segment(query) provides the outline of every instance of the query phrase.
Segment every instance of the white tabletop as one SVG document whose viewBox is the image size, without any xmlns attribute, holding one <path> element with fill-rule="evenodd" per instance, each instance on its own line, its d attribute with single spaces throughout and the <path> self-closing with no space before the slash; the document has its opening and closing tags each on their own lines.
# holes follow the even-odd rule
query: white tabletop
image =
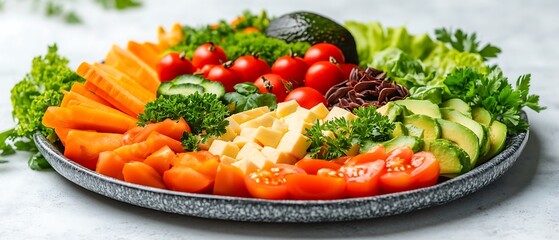
<svg viewBox="0 0 559 240">
<path fill-rule="evenodd" d="M 30 1 L 7 1 L 0 16 L 0 131 L 13 127 L 9 94 L 11 87 L 29 71 L 32 57 L 46 53 L 47 45 L 57 42 L 61 54 L 69 58 L 73 68 L 83 61 L 93 62 L 102 59 L 112 44 L 124 45 L 129 39 L 155 41 L 157 25 L 170 26 L 175 22 L 194 25 L 213 22 L 221 18 L 231 19 L 245 9 L 256 11 L 265 8 L 274 16 L 296 10 L 308 10 L 324 14 L 340 22 L 346 20 L 379 21 L 389 26 L 407 25 L 411 33 L 433 32 L 435 28 L 446 26 L 459 27 L 468 32 L 476 31 L 483 42 L 490 42 L 502 48 L 503 52 L 496 61 L 511 79 L 525 73 L 533 73 L 532 92 L 541 95 L 541 103 L 549 108 L 540 114 L 527 110 L 531 125 L 529 142 L 515 165 L 501 178 L 477 192 L 448 204 L 411 213 L 378 219 L 351 222 L 304 224 L 273 224 L 243 223 L 202 219 L 158 212 L 118 202 L 90 192 L 66 180 L 55 172 L 38 172 L 27 169 L 27 154 L 21 153 L 9 158 L 9 163 L 0 164 L 0 239 L 202 239 L 217 238 L 240 239 L 283 238 L 369 238 L 381 237 L 389 239 L 415 238 L 420 239 L 559 239 L 559 164 L 555 155 L 559 146 L 557 141 L 559 110 L 559 46 L 559 1 L 552 1 L 410 1 L 320 1 L 316 0 L 276 1 L 255 0 L 247 1 L 145 1 L 142 8 L 126 12 L 104 11 L 90 1 L 67 1 L 78 10 L 86 23 L 76 26 L 68 25 L 59 20 L 48 19 L 33 11 Z"/>
</svg>

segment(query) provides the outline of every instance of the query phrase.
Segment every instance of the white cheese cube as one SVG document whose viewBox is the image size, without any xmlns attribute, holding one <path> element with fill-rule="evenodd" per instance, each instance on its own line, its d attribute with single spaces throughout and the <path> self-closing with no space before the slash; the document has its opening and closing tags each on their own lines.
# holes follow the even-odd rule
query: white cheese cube
<svg viewBox="0 0 559 240">
<path fill-rule="evenodd" d="M 318 119 L 318 116 L 316 114 L 309 110 L 305 108 L 299 107 L 295 112 L 290 115 L 296 115 L 296 117 L 304 121 L 304 122 L 313 123 Z"/>
<path fill-rule="evenodd" d="M 262 126 L 257 128 L 254 138 L 264 146 L 274 147 L 275 148 L 281 139 L 284 133 L 270 128 L 262 127 Z"/>
<path fill-rule="evenodd" d="M 243 159 L 233 163 L 232 165 L 240 169 L 245 175 L 249 174 L 258 170 L 258 167 L 252 162 L 245 158 L 246 159 Z"/>
<path fill-rule="evenodd" d="M 262 106 L 264 107 L 261 107 L 245 111 L 240 113 L 234 114 L 229 117 L 230 118 L 234 120 L 238 123 L 241 124 L 247 121 L 251 120 L 264 114 L 270 112 L 269 108 L 266 106 Z"/>
<path fill-rule="evenodd" d="M 292 114 L 282 119 L 286 124 L 288 126 L 288 130 L 291 131 L 297 132 L 303 134 L 306 132 L 306 129 L 312 127 L 312 124 L 304 121 L 297 115 L 293 114 Z"/>
<path fill-rule="evenodd" d="M 271 147 L 265 146 L 261 151 L 264 156 L 273 163 L 291 164 L 295 164 L 297 161 L 297 159 L 289 154 L 284 152 L 282 152 L 276 149 Z"/>
<path fill-rule="evenodd" d="M 326 106 L 322 103 L 316 105 L 309 110 L 314 113 L 319 119 L 323 119 L 328 115 L 329 111 Z"/>
<path fill-rule="evenodd" d="M 272 129 L 279 131 L 283 133 L 287 132 L 289 130 L 288 127 L 288 126 L 284 121 L 280 120 L 276 120 L 272 125 Z"/>
<path fill-rule="evenodd" d="M 226 164 L 232 164 L 238 161 L 236 158 L 234 158 L 224 155 L 223 154 L 220 158 L 220 162 Z"/>
<path fill-rule="evenodd" d="M 273 112 L 269 112 L 258 117 L 241 124 L 240 125 L 241 129 L 246 128 L 256 128 L 260 126 L 268 127 L 272 126 L 274 121 L 277 120 L 274 113 Z"/>
<path fill-rule="evenodd" d="M 248 142 L 253 142 L 251 141 L 246 137 L 242 136 L 236 136 L 233 140 L 232 142 L 236 144 L 239 148 L 241 148 Z"/>
<path fill-rule="evenodd" d="M 234 143 L 221 140 L 214 140 L 209 149 L 207 150 L 211 153 L 218 156 L 222 156 L 223 155 L 235 158 L 240 150 L 238 146 Z"/>
<path fill-rule="evenodd" d="M 241 129 L 239 123 L 232 118 L 231 117 L 227 117 L 226 119 L 229 123 L 228 127 L 232 128 L 237 135 L 240 133 Z"/>
<path fill-rule="evenodd" d="M 226 132 L 224 134 L 217 138 L 217 139 L 225 141 L 232 141 L 237 135 L 237 134 L 233 128 L 229 126 L 226 127 Z"/>
<path fill-rule="evenodd" d="M 356 116 L 350 112 L 344 109 L 338 107 L 334 107 L 323 120 L 325 121 L 334 119 L 335 118 L 344 118 L 347 120 L 352 120 L 356 118 Z"/>
<path fill-rule="evenodd" d="M 296 159 L 300 159 L 305 156 L 307 148 L 310 146 L 310 142 L 306 141 L 309 139 L 307 137 L 298 132 L 288 131 L 282 138 L 278 145 L 277 150 L 288 153 L 295 157 Z"/>
<path fill-rule="evenodd" d="M 250 159 L 255 153 L 260 154 L 260 150 L 263 148 L 261 146 L 255 143 L 251 142 L 247 142 L 240 150 L 237 155 L 236 157 L 237 159 L 248 158 Z"/>
<path fill-rule="evenodd" d="M 278 118 L 282 118 L 286 116 L 291 114 L 296 111 L 299 106 L 299 104 L 294 100 L 289 100 L 291 101 L 282 102 L 277 104 L 277 106 L 276 111 L 275 111 Z"/>
</svg>

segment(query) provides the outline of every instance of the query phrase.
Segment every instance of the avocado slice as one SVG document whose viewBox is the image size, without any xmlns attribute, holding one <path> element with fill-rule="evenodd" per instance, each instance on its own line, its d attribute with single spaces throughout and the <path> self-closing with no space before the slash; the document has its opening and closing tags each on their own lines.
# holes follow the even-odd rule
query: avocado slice
<svg viewBox="0 0 559 240">
<path fill-rule="evenodd" d="M 472 118 L 472 110 L 470 106 L 464 101 L 458 98 L 453 98 L 441 103 L 440 106 L 442 108 L 451 108 L 470 118 Z"/>
<path fill-rule="evenodd" d="M 399 122 L 394 122 L 395 126 L 395 127 L 392 133 L 391 132 L 391 137 L 394 138 L 398 136 L 408 135 L 408 131 L 406 127 L 405 127 L 403 123 Z"/>
<path fill-rule="evenodd" d="M 457 174 L 465 173 L 471 169 L 470 164 L 470 159 L 467 153 L 461 148 L 452 142 L 448 140 L 444 139 L 437 139 L 430 142 L 429 151 L 433 153 L 439 162 L 440 168 L 440 174 L 447 176 L 454 176 Z"/>
<path fill-rule="evenodd" d="M 423 136 L 424 140 L 432 140 L 440 138 L 440 128 L 437 122 L 432 118 L 426 115 L 416 114 L 412 114 L 414 115 L 406 116 L 404 117 L 403 122 L 404 125 L 412 125 L 418 128 L 424 129 L 423 130 Z"/>
<path fill-rule="evenodd" d="M 489 138 L 490 145 L 489 149 L 486 154 L 484 154 L 481 158 L 481 163 L 486 161 L 494 156 L 501 151 L 505 146 L 507 134 L 507 126 L 504 124 L 498 121 L 494 120 L 491 124 L 489 128 L 490 135 Z"/>
<path fill-rule="evenodd" d="M 474 107 L 472 110 L 472 118 L 477 122 L 487 127 L 489 127 L 491 124 L 493 120 L 492 119 L 491 113 L 482 107 Z"/>
<path fill-rule="evenodd" d="M 398 100 L 393 102 L 397 104 L 404 106 L 410 111 L 416 114 L 419 114 L 426 115 L 433 118 L 441 118 L 441 114 L 438 106 L 430 101 L 428 100 L 419 100 L 409 99 L 405 99 L 403 100 Z"/>
<path fill-rule="evenodd" d="M 461 148 L 467 152 L 470 158 L 470 166 L 475 166 L 476 163 L 479 156 L 479 141 L 476 135 L 468 128 L 458 123 L 453 122 L 448 120 L 440 119 L 436 119 L 436 120 L 441 128 L 441 138 L 449 140 L 457 144 Z"/>
<path fill-rule="evenodd" d="M 412 136 L 424 139 L 424 131 L 423 129 L 410 124 L 408 124 L 404 126 L 407 128 L 408 132 L 407 136 Z"/>
<path fill-rule="evenodd" d="M 287 42 L 308 42 L 313 45 L 319 43 L 327 42 L 336 45 L 343 52 L 346 63 L 359 64 L 356 43 L 351 33 L 343 26 L 330 19 L 318 14 L 304 11 L 299 11 L 286 14 L 279 17 L 271 21 L 265 32 L 267 36 L 283 40 Z"/>
<path fill-rule="evenodd" d="M 480 151 L 480 155 L 484 155 L 489 149 L 488 138 L 488 130 L 484 126 L 477 122 L 463 115 L 457 111 L 449 108 L 440 108 L 443 119 L 458 123 L 470 129 L 477 137 L 479 141 Z"/>
<path fill-rule="evenodd" d="M 414 151 L 412 152 L 416 152 L 422 149 L 423 145 L 423 140 L 420 138 L 412 136 L 400 136 L 395 138 L 394 138 L 383 143 L 382 143 L 385 148 L 385 152 L 389 152 L 397 148 L 403 146 L 407 146 L 409 147 Z"/>
<path fill-rule="evenodd" d="M 389 102 L 383 106 L 379 108 L 377 108 L 377 112 L 378 112 L 383 115 L 388 117 L 389 121 L 394 122 L 401 122 L 403 118 L 403 116 L 411 114 L 407 109 L 405 106 L 398 105 L 393 102 Z"/>
</svg>

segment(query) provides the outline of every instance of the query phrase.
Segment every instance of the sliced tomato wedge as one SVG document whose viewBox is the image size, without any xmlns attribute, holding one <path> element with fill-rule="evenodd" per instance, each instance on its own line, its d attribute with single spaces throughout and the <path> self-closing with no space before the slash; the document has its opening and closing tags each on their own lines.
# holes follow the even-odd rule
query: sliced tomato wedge
<svg viewBox="0 0 559 240">
<path fill-rule="evenodd" d="M 387 159 L 388 156 L 383 145 L 378 145 L 372 149 L 368 152 L 352 157 L 346 161 L 344 165 L 355 165 L 369 162 L 373 162 L 377 160 L 383 160 Z"/>
<path fill-rule="evenodd" d="M 249 174 L 245 177 L 245 183 L 250 195 L 256 198 L 260 198 L 274 200 L 288 199 L 289 197 L 286 178 L 293 175 L 306 175 L 306 172 L 302 169 L 296 166 L 287 164 L 277 164 L 267 169 L 263 169 Z"/>
<path fill-rule="evenodd" d="M 308 158 L 306 159 L 302 159 L 298 161 L 295 165 L 296 166 L 302 168 L 307 174 L 316 175 L 319 170 L 324 168 L 328 169 L 337 170 L 343 165 L 341 165 L 335 162 L 326 160 L 318 159 L 312 159 Z"/>
<path fill-rule="evenodd" d="M 340 173 L 343 173 L 346 183 L 346 192 L 348 197 L 362 197 L 378 195 L 379 193 L 379 177 L 384 173 L 385 169 L 385 161 L 381 160 L 375 160 L 375 161 L 354 165 L 346 165 L 342 166 L 339 170 Z"/>
<path fill-rule="evenodd" d="M 433 154 L 426 152 L 421 152 L 414 154 L 412 150 L 408 147 L 400 147 L 389 153 L 386 162 L 386 173 L 379 177 L 379 183 L 381 192 L 386 193 L 400 192 L 433 185 L 435 184 L 439 175 L 439 164 Z"/>
</svg>

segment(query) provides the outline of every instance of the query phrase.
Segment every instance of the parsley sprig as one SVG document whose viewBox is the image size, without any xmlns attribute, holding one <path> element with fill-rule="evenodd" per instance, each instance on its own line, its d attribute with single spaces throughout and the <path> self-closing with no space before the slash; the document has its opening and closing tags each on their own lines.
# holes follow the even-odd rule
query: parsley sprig
<svg viewBox="0 0 559 240">
<path fill-rule="evenodd" d="M 219 136 L 225 133 L 228 123 L 225 119 L 229 113 L 228 108 L 219 100 L 215 94 L 205 93 L 201 94 L 195 93 L 187 96 L 179 95 L 163 95 L 159 97 L 154 101 L 147 104 L 143 113 L 138 116 L 138 125 L 143 126 L 149 123 L 159 122 L 168 118 L 176 120 L 184 118 L 191 128 L 191 133 L 185 133 L 182 140 L 183 146 L 187 151 L 193 151 L 198 150 L 198 144 L 207 142 L 213 136 Z"/>
<path fill-rule="evenodd" d="M 497 57 L 498 54 L 501 53 L 501 49 L 495 46 L 490 44 L 480 47 L 480 43 L 477 39 L 477 33 L 468 34 L 459 29 L 454 32 L 453 33 L 452 29 L 441 28 L 435 30 L 436 39 L 444 43 L 448 43 L 455 49 L 462 52 L 479 53 L 484 60 Z"/>
<path fill-rule="evenodd" d="M 337 118 L 320 123 L 318 120 L 311 128 L 308 128 L 305 134 L 309 139 L 310 143 L 309 152 L 312 158 L 317 158 L 331 160 L 345 155 L 355 143 L 361 146 L 371 141 L 378 142 L 388 140 L 395 126 L 391 123 L 387 117 L 377 112 L 374 106 L 356 108 L 353 113 L 358 117 L 353 120 L 347 120 L 344 118 Z M 333 133 L 333 138 L 330 134 L 325 134 L 325 130 Z"/>
</svg>

